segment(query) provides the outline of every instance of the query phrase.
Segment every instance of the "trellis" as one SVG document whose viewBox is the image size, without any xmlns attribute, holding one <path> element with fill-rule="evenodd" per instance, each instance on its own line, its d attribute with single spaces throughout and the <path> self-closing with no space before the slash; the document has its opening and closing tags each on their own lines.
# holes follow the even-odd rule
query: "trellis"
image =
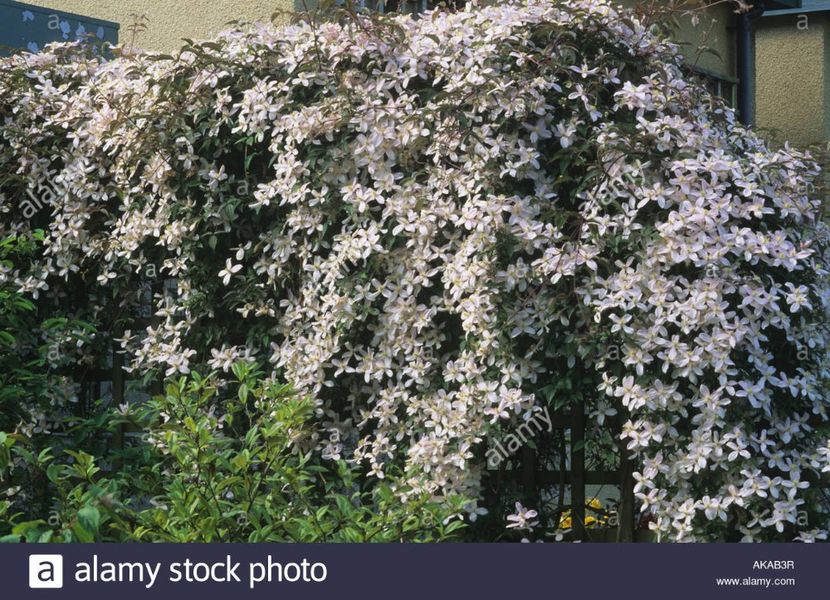
<svg viewBox="0 0 830 600">
<path fill-rule="evenodd" d="M 609 542 L 632 542 L 653 541 L 650 531 L 638 529 L 634 492 L 634 465 L 623 452 L 619 452 L 619 467 L 615 470 L 589 470 L 586 466 L 585 442 L 586 438 L 586 406 L 583 401 L 572 406 L 570 410 L 550 414 L 551 428 L 571 433 L 567 450 L 570 457 L 570 469 L 564 466 L 558 470 L 538 469 L 535 450 L 528 445 L 521 448 L 521 468 L 507 471 L 506 475 L 520 483 L 523 489 L 536 489 L 541 486 L 568 486 L 570 490 L 570 504 L 563 507 L 570 512 L 572 528 L 570 538 L 574 541 Z M 615 516 L 616 524 L 604 527 L 587 527 L 585 522 L 588 511 L 593 510 L 586 502 L 586 489 L 588 485 L 610 486 L 619 489 L 619 503 L 614 513 L 599 511 L 605 517 Z M 609 424 L 615 432 L 619 432 L 619 420 L 609 419 Z M 562 514 L 555 514 L 554 518 L 559 519 Z"/>
<path fill-rule="evenodd" d="M 570 486 L 571 503 L 564 507 L 570 511 L 572 529 L 570 537 L 572 541 L 607 542 L 654 542 L 651 532 L 638 527 L 636 504 L 634 493 L 634 464 L 623 452 L 619 452 L 619 465 L 616 470 L 587 470 L 585 444 L 586 436 L 586 404 L 580 401 L 569 410 L 551 414 L 551 428 L 571 432 L 568 448 L 570 467 L 556 470 L 536 468 L 535 450 L 527 445 L 522 447 L 521 468 L 507 471 L 508 475 L 522 485 L 524 489 L 536 489 L 540 486 L 551 485 Z M 124 356 L 113 342 L 111 369 L 89 369 L 75 381 L 80 389 L 79 396 L 84 407 L 101 396 L 106 383 L 110 385 L 112 404 L 117 406 L 125 402 L 128 379 L 124 368 Z M 616 515 L 616 526 L 586 528 L 585 521 L 588 510 L 594 510 L 586 504 L 586 489 L 588 485 L 612 486 L 619 490 L 619 503 L 615 513 L 602 512 L 603 516 Z M 122 425 L 112 437 L 111 443 L 117 448 L 123 448 L 130 430 Z M 163 393 L 163 380 L 159 378 L 151 382 L 147 393 L 155 395 Z M 609 419 L 609 426 L 618 434 L 620 427 L 619 419 Z M 830 473 L 817 482 L 830 490 Z M 816 416 L 810 424 L 820 426 L 820 420 Z M 155 319 L 140 319 L 147 324 L 153 323 Z"/>
<path fill-rule="evenodd" d="M 650 533 L 637 529 L 634 491 L 633 464 L 621 451 L 618 466 L 617 470 L 589 470 L 586 466 L 586 404 L 580 401 L 569 410 L 550 414 L 551 427 L 562 432 L 570 431 L 568 450 L 571 468 L 549 469 L 537 469 L 535 451 L 528 445 L 523 446 L 521 458 L 522 468 L 508 471 L 507 475 L 529 490 L 548 485 L 569 486 L 571 504 L 565 507 L 570 513 L 572 526 L 571 539 L 575 541 L 618 542 L 651 541 Z M 124 356 L 117 343 L 112 342 L 110 353 L 112 358 L 110 368 L 85 370 L 75 381 L 79 387 L 82 406 L 89 406 L 91 402 L 101 397 L 105 387 L 109 386 L 112 406 L 117 406 L 127 401 L 127 387 L 129 379 L 125 370 Z M 616 512 L 616 526 L 587 528 L 585 522 L 588 510 L 594 510 L 586 504 L 586 487 L 590 485 L 612 486 L 619 490 L 619 502 Z M 122 424 L 112 437 L 111 442 L 115 448 L 123 448 L 130 430 Z M 163 379 L 155 379 L 146 391 L 153 396 L 163 392 Z M 158 319 L 140 316 L 133 325 L 142 327 L 156 323 Z M 619 420 L 609 419 L 609 424 L 615 432 L 619 430 Z M 612 513 L 604 512 L 602 516 L 609 517 Z"/>
</svg>

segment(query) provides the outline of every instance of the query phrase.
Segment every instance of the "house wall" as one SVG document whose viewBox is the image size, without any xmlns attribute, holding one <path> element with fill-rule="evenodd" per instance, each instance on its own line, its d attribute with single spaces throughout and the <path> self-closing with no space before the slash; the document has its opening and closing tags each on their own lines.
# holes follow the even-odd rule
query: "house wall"
<svg viewBox="0 0 830 600">
<path fill-rule="evenodd" d="M 722 3 L 703 11 L 698 12 L 699 21 L 695 26 L 690 16 L 679 18 L 679 28 L 674 37 L 682 53 L 689 63 L 721 75 L 735 78 L 736 64 L 735 56 L 736 52 L 733 31 L 734 15 L 731 7 Z M 620 0 L 620 4 L 630 7 L 642 4 L 642 0 Z"/>
<path fill-rule="evenodd" d="M 736 48 L 734 35 L 732 31 L 733 23 L 735 18 L 731 8 L 725 4 L 719 4 L 700 15 L 700 22 L 695 26 L 688 17 L 681 19 L 680 28 L 676 37 L 685 43 L 681 46 L 682 51 L 690 61 L 703 68 L 732 77 L 736 76 Z M 698 52 L 700 48 L 706 48 L 708 51 Z"/>
<path fill-rule="evenodd" d="M 24 0 L 29 4 L 65 11 L 117 22 L 121 24 L 120 39 L 122 43 L 130 42 L 129 26 L 134 20 L 131 15 L 147 15 L 147 30 L 137 36 L 135 47 L 168 52 L 182 46 L 181 38 L 202 39 L 208 38 L 226 28 L 226 24 L 232 20 L 252 21 L 257 20 L 268 20 L 275 11 L 290 11 L 294 9 L 294 0 Z"/>
<path fill-rule="evenodd" d="M 799 144 L 819 143 L 830 139 L 830 82 L 827 71 L 829 65 L 830 43 L 828 36 L 828 19 L 824 13 L 814 13 L 807 15 L 791 15 L 761 18 L 757 23 L 755 43 L 756 55 L 756 127 L 769 130 L 772 135 Z"/>
</svg>

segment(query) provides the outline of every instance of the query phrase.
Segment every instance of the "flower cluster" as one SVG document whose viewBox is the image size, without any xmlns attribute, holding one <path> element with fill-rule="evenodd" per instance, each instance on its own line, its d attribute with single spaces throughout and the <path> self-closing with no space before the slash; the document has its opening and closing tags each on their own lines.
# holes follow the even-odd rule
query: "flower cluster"
<svg viewBox="0 0 830 600">
<path fill-rule="evenodd" d="M 18 233 L 45 226 L 48 240 L 42 259 L 13 274 L 22 292 L 66 299 L 80 286 L 98 319 L 118 335 L 134 371 L 184 374 L 201 363 L 225 372 L 236 359 L 267 361 L 273 373 L 314 398 L 323 427 L 316 442 L 325 456 L 357 458 L 381 479 L 391 464 L 407 467 L 407 490 L 478 495 L 484 473 L 483 440 L 500 422 L 529 418 L 542 402 L 538 390 L 572 371 L 593 382 L 587 410 L 604 426 L 606 417 L 622 416 L 625 445 L 639 465 L 636 494 L 664 540 L 719 539 L 732 529 L 751 539 L 823 536 L 816 481 L 830 469 L 826 375 L 826 240 L 809 187 L 818 170 L 807 157 L 789 148 L 774 150 L 737 123 L 733 112 L 684 75 L 676 48 L 603 0 L 528 0 L 411 17 L 353 17 L 342 22 L 246 27 L 226 32 L 215 42 L 189 46 L 173 57 L 137 55 L 104 61 L 63 46 L 4 59 L 0 66 L 1 229 Z M 55 205 L 33 212 L 27 191 L 53 189 Z M 149 300 L 155 317 L 141 328 L 123 316 Z M 535 514 L 518 506 L 513 527 L 529 526 Z M 144 296 L 148 270 L 160 275 Z M 810 527 L 799 523 L 800 510 L 809 510 Z"/>
</svg>

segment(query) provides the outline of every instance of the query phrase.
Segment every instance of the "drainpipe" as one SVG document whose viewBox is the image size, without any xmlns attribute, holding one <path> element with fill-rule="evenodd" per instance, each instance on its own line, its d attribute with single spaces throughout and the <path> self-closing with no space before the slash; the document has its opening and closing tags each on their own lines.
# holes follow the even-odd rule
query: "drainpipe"
<svg viewBox="0 0 830 600">
<path fill-rule="evenodd" d="M 754 92 L 753 80 L 754 64 L 753 31 L 753 21 L 764 13 L 764 0 L 755 0 L 752 9 L 737 16 L 737 50 L 736 57 L 737 75 L 739 80 L 738 97 L 738 112 L 739 120 L 745 125 L 751 125 L 754 120 L 753 108 Z"/>
</svg>

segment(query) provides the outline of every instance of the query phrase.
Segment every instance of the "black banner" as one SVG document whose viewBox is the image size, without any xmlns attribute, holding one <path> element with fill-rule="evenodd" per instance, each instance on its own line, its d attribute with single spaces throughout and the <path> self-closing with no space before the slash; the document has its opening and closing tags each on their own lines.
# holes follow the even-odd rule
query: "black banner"
<svg viewBox="0 0 830 600">
<path fill-rule="evenodd" d="M 31 545 L 0 545 L 1 598 L 32 598 L 113 599 L 174 598 L 181 593 L 204 600 L 216 598 L 367 599 L 418 600 L 452 598 L 465 599 L 552 598 L 698 598 L 827 598 L 830 569 L 830 545 L 767 545 L 555 544 L 339 545 L 214 544 L 196 545 L 103 544 Z"/>
</svg>

